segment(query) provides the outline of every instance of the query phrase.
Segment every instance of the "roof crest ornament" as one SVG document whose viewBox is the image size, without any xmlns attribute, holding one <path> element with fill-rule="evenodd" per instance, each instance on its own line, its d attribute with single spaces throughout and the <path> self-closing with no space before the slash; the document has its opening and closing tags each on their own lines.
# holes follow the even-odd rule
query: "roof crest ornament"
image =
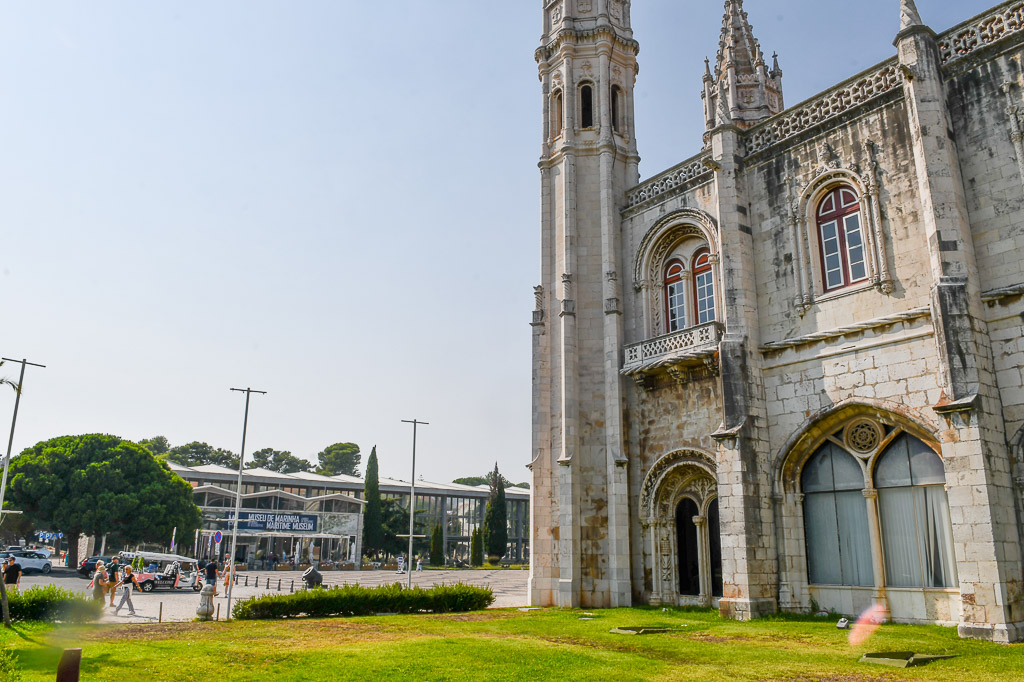
<svg viewBox="0 0 1024 682">
<path fill-rule="evenodd" d="M 923 26 L 923 22 L 916 6 L 915 0 L 900 0 L 900 32 L 918 26 Z"/>
</svg>

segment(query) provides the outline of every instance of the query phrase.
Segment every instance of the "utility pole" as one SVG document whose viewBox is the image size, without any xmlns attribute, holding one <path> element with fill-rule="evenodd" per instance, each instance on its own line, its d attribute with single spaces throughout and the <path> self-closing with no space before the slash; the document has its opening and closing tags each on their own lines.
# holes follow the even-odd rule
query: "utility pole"
<svg viewBox="0 0 1024 682">
<path fill-rule="evenodd" d="M 4 517 L 3 507 L 14 436 L 17 417 L 20 404 L 20 398 L 22 393 L 26 366 L 45 368 L 44 365 L 28 362 L 25 358 L 19 361 L 7 358 L 0 358 L 0 360 L 12 362 L 20 362 L 21 366 L 19 381 L 15 388 L 16 392 L 16 397 L 7 450 L 3 463 L 2 479 L 0 479 L 0 524 Z M 12 628 L 9 612 L 8 596 L 5 586 L 0 585 L 0 607 L 5 627 Z"/>
<path fill-rule="evenodd" d="M 429 423 L 415 420 L 402 420 L 403 423 L 411 423 L 413 427 L 412 468 L 409 511 L 410 515 L 408 555 L 406 560 L 408 574 L 407 579 L 407 587 L 411 590 L 412 582 L 412 564 L 414 532 L 415 500 L 415 485 L 416 439 L 418 425 L 429 425 Z"/>
<path fill-rule="evenodd" d="M 249 388 L 244 389 L 230 388 L 231 391 L 246 393 L 245 411 L 244 415 L 242 443 L 240 452 L 234 517 L 232 527 L 232 539 L 228 565 L 229 577 L 227 600 L 227 619 L 231 618 L 232 591 L 234 583 L 234 569 L 237 545 L 237 536 L 240 514 L 242 490 L 242 476 L 245 453 L 248 413 L 251 394 L 255 393 L 265 395 L 267 391 L 260 391 Z"/>
<path fill-rule="evenodd" d="M 2 480 L 0 480 L 0 515 L 2 511 L 6 488 L 6 483 L 8 475 L 8 470 L 12 452 L 13 441 L 20 402 L 24 384 L 24 379 L 26 366 L 31 366 L 45 368 L 45 365 L 28 362 L 25 358 L 19 361 L 6 358 L 0 358 L 0 360 L 11 362 L 17 362 L 21 364 L 20 376 L 16 389 L 16 397 L 12 422 L 6 455 L 4 459 L 3 466 Z"/>
</svg>

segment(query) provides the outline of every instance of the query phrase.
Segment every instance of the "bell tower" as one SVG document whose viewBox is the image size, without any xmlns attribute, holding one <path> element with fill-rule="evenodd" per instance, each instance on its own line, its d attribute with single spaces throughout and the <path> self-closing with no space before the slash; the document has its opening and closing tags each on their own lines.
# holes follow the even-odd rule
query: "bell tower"
<svg viewBox="0 0 1024 682">
<path fill-rule="evenodd" d="M 533 459 L 531 604 L 614 608 L 631 604 L 628 489 L 622 425 L 620 356 L 623 345 L 620 220 L 626 190 L 638 183 L 638 158 L 633 125 L 633 94 L 639 46 L 632 38 L 629 0 L 543 0 L 543 34 L 536 54 L 543 97 L 543 133 L 541 162 L 541 285 L 537 287 L 533 326 Z"/>
</svg>

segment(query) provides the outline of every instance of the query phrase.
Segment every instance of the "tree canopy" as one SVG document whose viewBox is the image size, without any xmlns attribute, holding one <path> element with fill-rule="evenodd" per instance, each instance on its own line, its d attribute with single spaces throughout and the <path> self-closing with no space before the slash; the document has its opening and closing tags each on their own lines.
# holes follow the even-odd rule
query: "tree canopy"
<svg viewBox="0 0 1024 682">
<path fill-rule="evenodd" d="M 165 455 L 170 451 L 171 447 L 168 440 L 165 436 L 159 435 L 152 438 L 138 441 L 138 444 L 146 448 L 153 454 L 157 456 Z"/>
<path fill-rule="evenodd" d="M 357 476 L 361 457 L 359 446 L 353 443 L 336 443 L 327 447 L 317 455 L 319 463 L 318 473 L 329 476 L 341 474 Z"/>
<path fill-rule="evenodd" d="M 476 477 L 466 477 L 455 479 L 453 483 L 470 486 L 477 487 L 481 485 L 490 485 L 491 475 Z M 506 488 L 513 487 L 529 489 L 530 485 L 528 482 L 514 483 L 502 476 L 503 483 Z"/>
<path fill-rule="evenodd" d="M 201 523 L 200 509 L 193 503 L 192 488 L 141 445 L 109 435 L 90 434 L 55 438 L 24 450 L 10 465 L 9 495 L 13 507 L 21 510 L 40 526 L 64 532 L 69 544 L 69 565 L 76 565 L 78 539 L 81 534 L 100 536 L 105 533 L 115 533 L 126 542 L 153 542 L 168 543 L 176 526 L 178 538 L 190 536 Z"/>
<path fill-rule="evenodd" d="M 312 470 L 312 464 L 308 461 L 292 455 L 290 451 L 278 451 L 271 448 L 264 448 L 253 453 L 253 459 L 245 468 L 262 468 L 281 473 L 307 472 Z"/>
<path fill-rule="evenodd" d="M 237 469 L 239 464 L 238 455 L 228 450 L 213 447 L 206 443 L 196 441 L 171 448 L 167 454 L 167 459 L 181 465 L 188 466 L 197 466 L 211 464 L 223 466 L 228 468 Z"/>
</svg>

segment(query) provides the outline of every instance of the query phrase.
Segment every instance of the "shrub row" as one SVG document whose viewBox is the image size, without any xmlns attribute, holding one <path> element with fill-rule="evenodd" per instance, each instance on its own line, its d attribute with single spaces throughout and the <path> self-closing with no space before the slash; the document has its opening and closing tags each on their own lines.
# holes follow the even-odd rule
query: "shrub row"
<svg viewBox="0 0 1024 682">
<path fill-rule="evenodd" d="M 379 613 L 415 613 L 422 612 L 443 613 L 462 612 L 485 609 L 495 601 L 491 589 L 461 584 L 440 585 L 429 589 L 418 588 L 405 589 L 398 583 L 373 588 L 356 585 L 344 585 L 326 589 L 320 588 L 289 594 L 255 597 L 236 603 L 232 611 L 234 618 L 241 620 L 274 619 L 299 616 L 320 617 L 373 615 Z"/>
<path fill-rule="evenodd" d="M 70 590 L 51 586 L 35 586 L 23 591 L 7 589 L 11 620 L 18 621 L 71 622 L 76 623 L 87 622 L 98 619 L 102 611 L 102 603 Z"/>
</svg>

